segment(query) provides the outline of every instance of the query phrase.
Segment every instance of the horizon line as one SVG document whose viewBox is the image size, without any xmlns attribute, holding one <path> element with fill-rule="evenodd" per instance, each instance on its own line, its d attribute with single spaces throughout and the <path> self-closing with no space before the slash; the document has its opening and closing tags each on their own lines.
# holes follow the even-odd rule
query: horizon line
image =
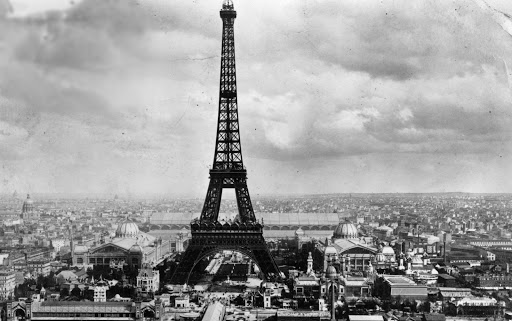
<svg viewBox="0 0 512 321">
<path fill-rule="evenodd" d="M 512 192 L 468 192 L 454 191 L 452 192 L 441 191 L 437 192 L 353 192 L 319 193 L 286 193 L 252 194 L 254 199 L 263 198 L 302 197 L 343 196 L 359 196 L 384 195 L 388 196 L 399 195 L 449 195 L 457 194 L 462 195 L 512 195 Z M 127 193 L 73 192 L 31 192 L 27 194 L 46 198 L 54 196 L 58 196 L 62 198 L 86 198 L 109 199 L 114 199 L 116 196 L 120 199 L 132 198 L 133 199 L 160 198 L 167 199 L 171 198 L 186 199 L 203 199 L 204 196 L 182 194 L 174 193 Z M 27 195 L 24 193 L 0 193 L 0 198 L 12 198 L 16 194 L 16 198 L 23 199 Z M 225 199 L 235 198 L 228 195 Z"/>
</svg>

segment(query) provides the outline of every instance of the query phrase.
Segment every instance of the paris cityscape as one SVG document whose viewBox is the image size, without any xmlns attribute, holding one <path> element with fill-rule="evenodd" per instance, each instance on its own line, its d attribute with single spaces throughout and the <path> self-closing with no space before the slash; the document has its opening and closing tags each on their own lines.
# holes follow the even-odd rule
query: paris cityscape
<svg viewBox="0 0 512 321">
<path fill-rule="evenodd" d="M 0 0 L 0 175 L 0 317 L 1 321 L 60 320 L 213 321 L 302 320 L 391 321 L 512 320 L 512 183 L 511 124 L 512 3 L 502 0 L 407 1 L 397 0 L 339 2 L 306 0 L 245 2 L 233 0 L 179 2 L 172 0 Z"/>
</svg>

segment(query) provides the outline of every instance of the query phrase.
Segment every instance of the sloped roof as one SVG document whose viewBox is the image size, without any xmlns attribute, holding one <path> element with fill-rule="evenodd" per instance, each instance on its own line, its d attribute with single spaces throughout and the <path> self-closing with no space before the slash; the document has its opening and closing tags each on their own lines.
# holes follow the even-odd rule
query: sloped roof
<svg viewBox="0 0 512 321">
<path fill-rule="evenodd" d="M 337 248 L 339 253 L 341 253 L 353 248 L 360 248 L 372 253 L 376 254 L 377 250 L 378 249 L 370 247 L 368 244 L 361 243 L 356 239 L 357 240 L 343 239 L 338 239 L 334 241 L 332 245 L 336 247 Z"/>
<path fill-rule="evenodd" d="M 443 314 L 433 314 L 427 313 L 429 314 L 424 314 L 424 320 L 427 321 L 446 321 L 446 316 Z"/>
<path fill-rule="evenodd" d="M 72 278 L 75 279 L 77 278 L 77 276 L 73 271 L 67 270 L 63 270 L 65 271 L 61 271 L 57 276 L 58 277 L 62 277 L 67 280 L 72 279 Z"/>
<path fill-rule="evenodd" d="M 131 303 L 119 302 L 97 302 L 75 301 L 45 301 L 41 303 L 34 302 L 32 306 L 32 312 L 46 312 L 69 313 L 93 312 L 98 313 L 130 313 L 134 311 L 134 308 Z"/>
</svg>

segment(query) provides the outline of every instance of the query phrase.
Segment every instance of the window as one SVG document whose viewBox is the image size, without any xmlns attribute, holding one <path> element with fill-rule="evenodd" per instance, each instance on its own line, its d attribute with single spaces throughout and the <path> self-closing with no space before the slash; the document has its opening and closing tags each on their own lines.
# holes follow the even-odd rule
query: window
<svg viewBox="0 0 512 321">
<path fill-rule="evenodd" d="M 77 264 L 83 264 L 83 258 L 77 258 Z"/>
</svg>

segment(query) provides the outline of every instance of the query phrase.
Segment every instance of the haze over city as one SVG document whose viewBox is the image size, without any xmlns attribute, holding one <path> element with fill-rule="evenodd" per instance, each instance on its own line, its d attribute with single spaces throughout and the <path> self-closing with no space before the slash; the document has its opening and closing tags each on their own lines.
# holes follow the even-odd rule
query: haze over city
<svg viewBox="0 0 512 321">
<path fill-rule="evenodd" d="M 252 194 L 383 192 L 512 192 L 510 140 L 512 127 L 510 69 L 512 65 L 511 4 L 507 1 L 403 1 L 237 1 L 236 41 L 239 103 L 242 148 Z M 217 116 L 221 27 L 219 28 L 218 1 L 132 1 L 42 1 L 12 0 L 12 10 L 0 5 L 0 129 L 1 193 L 62 193 L 175 194 L 202 197 L 208 184 L 208 169 L 212 162 Z"/>
</svg>

